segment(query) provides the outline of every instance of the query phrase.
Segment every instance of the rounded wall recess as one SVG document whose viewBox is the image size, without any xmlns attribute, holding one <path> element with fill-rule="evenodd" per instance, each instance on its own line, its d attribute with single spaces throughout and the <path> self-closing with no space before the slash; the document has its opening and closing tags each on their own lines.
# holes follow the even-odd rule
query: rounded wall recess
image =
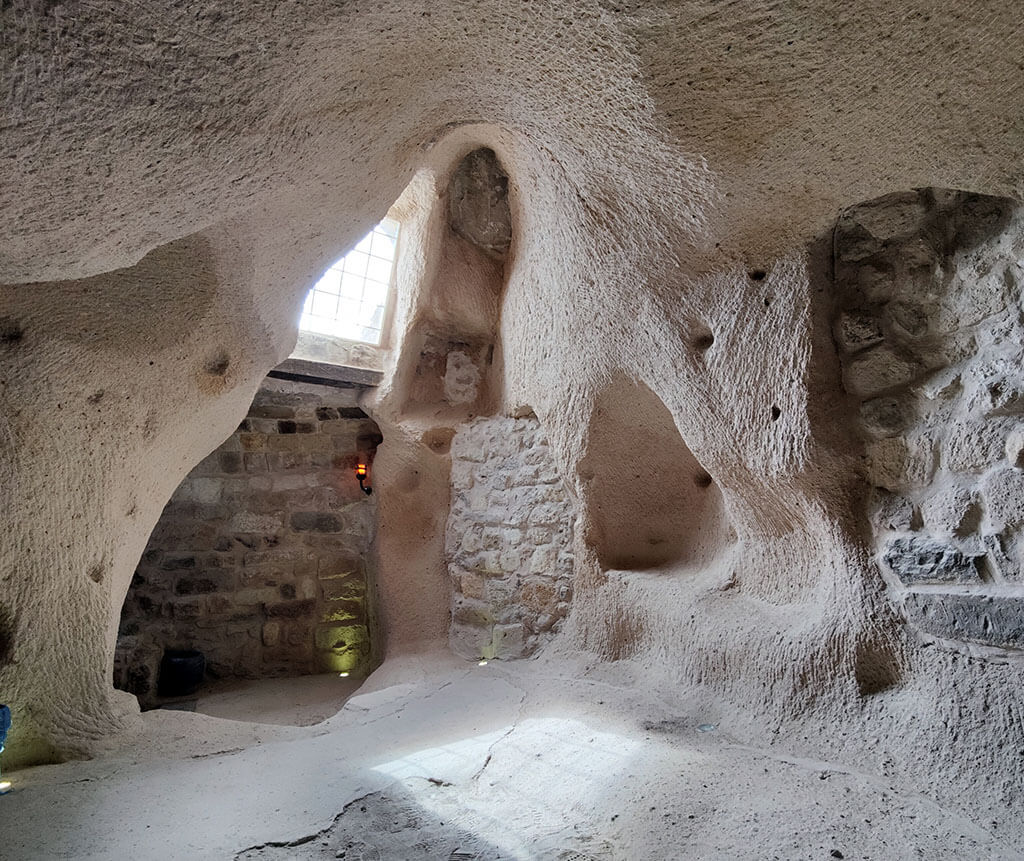
<svg viewBox="0 0 1024 861">
<path fill-rule="evenodd" d="M 594 546 L 603 567 L 611 569 L 640 570 L 672 565 L 704 565 L 734 538 L 720 489 L 685 444 L 666 405 L 645 385 L 619 376 L 595 398 L 586 453 L 579 465 L 589 523 L 588 542 Z"/>
</svg>

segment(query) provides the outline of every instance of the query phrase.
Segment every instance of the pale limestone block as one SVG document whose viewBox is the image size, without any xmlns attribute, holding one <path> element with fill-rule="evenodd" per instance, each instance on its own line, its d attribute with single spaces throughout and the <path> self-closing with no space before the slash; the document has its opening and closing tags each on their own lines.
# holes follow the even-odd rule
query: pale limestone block
<svg viewBox="0 0 1024 861">
<path fill-rule="evenodd" d="M 1024 469 L 1024 429 L 1017 429 L 1010 432 L 1007 436 L 1004 448 L 1005 453 L 1010 466 L 1019 469 Z"/>
<path fill-rule="evenodd" d="M 987 517 L 994 530 L 998 531 L 1007 526 L 1016 526 L 1024 523 L 1024 471 L 1008 467 L 989 472 L 982 481 L 982 493 L 985 501 Z"/>
<path fill-rule="evenodd" d="M 925 499 L 920 506 L 924 523 L 931 533 L 945 538 L 964 537 L 974 532 L 980 524 L 982 513 L 979 496 L 973 490 L 955 485 L 946 485 Z"/>
</svg>

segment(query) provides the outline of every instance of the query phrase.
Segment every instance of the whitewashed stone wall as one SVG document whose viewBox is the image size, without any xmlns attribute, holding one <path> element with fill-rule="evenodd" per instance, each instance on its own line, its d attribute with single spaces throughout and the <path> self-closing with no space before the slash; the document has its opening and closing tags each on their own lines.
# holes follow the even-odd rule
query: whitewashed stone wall
<svg viewBox="0 0 1024 861">
<path fill-rule="evenodd" d="M 513 658 L 529 656 L 557 629 L 569 610 L 572 593 L 574 507 L 561 481 L 548 444 L 535 416 L 524 418 L 481 418 L 461 426 L 451 442 L 452 498 L 446 536 L 446 557 L 453 584 L 451 646 L 457 653 L 474 658 Z"/>
</svg>

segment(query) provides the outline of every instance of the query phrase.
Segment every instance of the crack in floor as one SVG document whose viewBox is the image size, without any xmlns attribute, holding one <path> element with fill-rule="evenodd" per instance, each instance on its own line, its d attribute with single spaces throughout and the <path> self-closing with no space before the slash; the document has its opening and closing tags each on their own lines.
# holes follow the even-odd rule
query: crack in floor
<svg viewBox="0 0 1024 861">
<path fill-rule="evenodd" d="M 517 729 L 522 718 L 526 697 L 526 692 L 522 689 L 513 684 L 506 677 L 502 680 L 519 694 L 519 700 L 516 707 L 516 715 L 510 727 L 498 738 L 488 746 L 486 758 L 480 768 L 474 773 L 470 779 L 471 782 L 476 782 L 490 763 L 496 746 L 507 739 Z"/>
<path fill-rule="evenodd" d="M 234 857 L 235 861 L 241 861 L 247 854 L 264 851 L 268 849 L 291 848 L 308 844 L 315 840 L 324 836 L 329 833 L 352 806 L 364 801 L 377 793 L 375 790 L 364 794 L 350 801 L 334 816 L 329 824 L 317 832 L 287 841 L 270 841 L 245 848 L 236 853 Z"/>
</svg>

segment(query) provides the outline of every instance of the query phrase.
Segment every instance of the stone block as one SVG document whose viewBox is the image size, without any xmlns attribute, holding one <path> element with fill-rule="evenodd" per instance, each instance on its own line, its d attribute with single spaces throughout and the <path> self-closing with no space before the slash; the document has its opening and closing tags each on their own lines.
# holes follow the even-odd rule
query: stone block
<svg viewBox="0 0 1024 861">
<path fill-rule="evenodd" d="M 195 569 L 196 565 L 196 558 L 194 554 L 179 554 L 171 553 L 163 556 L 159 567 L 164 570 L 188 570 Z"/>
<path fill-rule="evenodd" d="M 319 591 L 316 578 L 312 576 L 307 576 L 296 579 L 295 585 L 297 597 L 304 599 L 313 599 L 318 597 Z"/>
<path fill-rule="evenodd" d="M 272 491 L 277 492 L 283 492 L 315 488 L 324 483 L 324 478 L 318 474 L 296 471 L 288 473 L 274 475 L 272 479 Z"/>
<path fill-rule="evenodd" d="M 268 602 L 276 602 L 279 598 L 276 585 L 266 585 L 239 589 L 234 593 L 233 598 L 236 604 L 242 606 L 258 606 Z"/>
<path fill-rule="evenodd" d="M 912 487 L 923 487 L 931 480 L 937 466 L 934 447 L 930 440 L 923 438 L 909 440 L 903 437 L 890 437 L 870 442 L 866 447 L 867 461 L 867 478 L 873 486 L 897 493 Z"/>
<path fill-rule="evenodd" d="M 277 432 L 281 434 L 311 434 L 318 432 L 318 423 L 309 421 L 282 420 L 277 422 Z"/>
<path fill-rule="evenodd" d="M 869 504 L 872 511 L 871 519 L 878 529 L 907 532 L 913 530 L 916 514 L 915 504 L 909 499 L 901 495 L 890 492 L 880 488 L 873 488 Z"/>
<path fill-rule="evenodd" d="M 1019 539 L 1012 534 L 989 534 L 982 537 L 983 542 L 986 549 L 989 563 L 999 579 L 1009 582 L 1021 582 L 1024 578 L 1024 571 L 1021 564 L 1022 557 Z"/>
<path fill-rule="evenodd" d="M 536 614 L 546 614 L 553 613 L 559 600 L 559 592 L 557 586 L 548 580 L 532 579 L 523 585 L 521 592 L 521 601 L 524 607 Z"/>
<path fill-rule="evenodd" d="M 287 630 L 286 639 L 289 646 L 296 647 L 306 647 L 311 654 L 313 646 L 313 624 L 304 622 L 302 623 L 292 623 L 288 625 Z"/>
<path fill-rule="evenodd" d="M 550 574 L 554 571 L 559 549 L 556 545 L 551 544 L 539 547 L 534 550 L 529 563 L 529 573 L 534 574 Z"/>
<path fill-rule="evenodd" d="M 507 548 L 501 551 L 499 558 L 499 562 L 500 570 L 506 573 L 513 574 L 520 569 L 522 562 L 520 551 L 516 548 Z"/>
<path fill-rule="evenodd" d="M 264 624 L 262 630 L 262 641 L 264 646 L 272 647 L 277 645 L 281 640 L 282 623 L 278 621 L 269 621 Z"/>
<path fill-rule="evenodd" d="M 449 646 L 454 653 L 468 659 L 477 660 L 483 657 L 490 657 L 489 652 L 491 641 L 491 632 L 489 627 L 485 629 L 474 626 L 470 626 L 453 623 L 449 631 Z"/>
<path fill-rule="evenodd" d="M 292 513 L 290 520 L 292 529 L 302 532 L 337 533 L 342 530 L 342 523 L 340 518 L 335 514 L 327 512 L 320 512 L 302 511 Z"/>
<path fill-rule="evenodd" d="M 175 585 L 175 594 L 182 596 L 210 594 L 218 590 L 218 583 L 209 578 L 203 578 L 181 577 Z"/>
<path fill-rule="evenodd" d="M 267 403 L 260 403 L 254 402 L 251 407 L 248 414 L 250 418 L 267 419 L 290 419 L 295 417 L 295 409 L 291 406 Z"/>
<path fill-rule="evenodd" d="M 359 431 L 359 423 L 349 420 L 329 420 L 320 422 L 320 432 L 329 436 L 342 438 L 347 441 L 346 443 L 354 452 Z"/>
<path fill-rule="evenodd" d="M 230 532 L 256 534 L 273 534 L 279 532 L 283 525 L 283 517 L 279 514 L 259 514 L 247 511 L 239 511 L 230 520 L 227 527 Z"/>
<path fill-rule="evenodd" d="M 239 452 L 219 451 L 219 463 L 220 469 L 223 473 L 232 474 L 241 472 L 244 468 L 244 457 L 243 453 Z"/>
<path fill-rule="evenodd" d="M 364 602 L 360 600 L 337 600 L 327 603 L 322 612 L 321 621 L 343 623 L 348 624 L 365 623 L 366 617 L 366 610 Z"/>
<path fill-rule="evenodd" d="M 905 598 L 904 607 L 908 622 L 924 632 L 941 639 L 966 641 L 996 647 L 1015 649 L 1024 648 L 1024 599 L 1019 597 L 970 594 L 909 593 Z"/>
<path fill-rule="evenodd" d="M 1007 467 L 986 474 L 982 482 L 982 491 L 985 502 L 988 522 L 996 531 L 1001 531 L 1002 527 L 1024 525 L 1024 471 L 1011 467 Z"/>
<path fill-rule="evenodd" d="M 921 370 L 915 363 L 906 360 L 886 346 L 879 346 L 859 355 L 845 364 L 843 376 L 845 389 L 852 394 L 864 398 L 874 397 L 895 389 L 906 387 L 918 376 Z"/>
<path fill-rule="evenodd" d="M 489 607 L 482 603 L 457 599 L 453 612 L 453 621 L 461 625 L 480 628 L 484 627 L 489 628 L 494 622 L 494 616 Z"/>
<path fill-rule="evenodd" d="M 308 467 L 309 464 L 308 456 L 300 452 L 268 452 L 264 455 L 267 461 L 268 471 L 275 473 L 286 470 Z"/>
<path fill-rule="evenodd" d="M 1005 442 L 1004 449 L 1008 463 L 1011 467 L 1024 470 L 1024 429 L 1015 429 L 1008 434 Z"/>
<path fill-rule="evenodd" d="M 921 503 L 921 511 L 925 525 L 931 533 L 947 538 L 956 537 L 963 538 L 975 532 L 980 525 L 982 513 L 979 497 L 972 489 L 954 485 L 948 485 L 940 488 Z"/>
<path fill-rule="evenodd" d="M 359 556 L 339 555 L 335 547 L 335 552 L 318 558 L 317 574 L 320 579 L 327 579 L 341 577 L 346 577 L 363 572 L 363 561 Z"/>
<path fill-rule="evenodd" d="M 986 415 L 990 417 L 1001 416 L 1018 416 L 1024 413 L 1024 380 L 1001 374 L 995 374 L 982 382 L 976 393 L 972 404 Z"/>
<path fill-rule="evenodd" d="M 553 530 L 548 527 L 533 526 L 528 529 L 527 536 L 527 541 L 531 544 L 537 546 L 549 544 L 553 541 L 554 535 Z"/>
<path fill-rule="evenodd" d="M 342 600 L 347 601 L 360 601 L 364 599 L 366 592 L 366 582 L 358 573 L 345 577 L 340 577 L 321 580 L 320 583 L 324 599 L 328 601 Z"/>
<path fill-rule="evenodd" d="M 471 599 L 479 600 L 483 600 L 485 596 L 486 581 L 478 574 L 474 572 L 468 571 L 459 576 L 459 589 L 464 596 Z"/>
<path fill-rule="evenodd" d="M 361 625 L 327 624 L 321 624 L 316 627 L 314 642 L 317 649 L 322 650 L 344 650 L 360 647 L 368 642 L 368 638 L 365 626 Z"/>
<path fill-rule="evenodd" d="M 953 545 L 925 537 L 903 537 L 890 540 L 883 555 L 884 561 L 905 585 L 934 584 L 975 584 L 980 582 L 978 566 L 980 556 L 967 554 Z"/>
<path fill-rule="evenodd" d="M 910 425 L 913 419 L 911 407 L 906 396 L 899 397 L 887 396 L 869 400 L 862 403 L 860 409 L 860 419 L 861 427 L 869 434 L 876 437 L 885 437 L 894 435 L 902 432 Z"/>
<path fill-rule="evenodd" d="M 192 599 L 188 600 L 181 600 L 169 602 L 165 605 L 168 612 L 165 614 L 172 618 L 177 619 L 185 619 L 189 620 L 197 618 L 203 614 L 204 606 L 200 599 Z"/>
<path fill-rule="evenodd" d="M 278 423 L 276 420 L 255 418 L 250 418 L 252 432 L 268 437 L 277 434 L 278 430 Z"/>
<path fill-rule="evenodd" d="M 319 434 L 275 434 L 267 437 L 267 450 L 272 453 L 286 453 L 307 454 L 312 451 L 327 450 L 331 449 L 331 438 L 323 437 Z"/>
<path fill-rule="evenodd" d="M 267 603 L 264 608 L 268 618 L 283 618 L 292 619 L 312 617 L 316 609 L 316 601 L 311 599 L 304 600 L 282 601 L 275 603 Z"/>
<path fill-rule="evenodd" d="M 241 433 L 239 438 L 243 452 L 250 452 L 263 451 L 267 449 L 267 436 L 260 433 Z"/>
<path fill-rule="evenodd" d="M 999 463 L 1004 461 L 1006 452 L 1007 425 L 1004 420 L 967 420 L 955 423 L 951 428 L 945 444 L 944 462 L 947 468 L 954 472 L 975 473 L 982 472 Z"/>
</svg>

